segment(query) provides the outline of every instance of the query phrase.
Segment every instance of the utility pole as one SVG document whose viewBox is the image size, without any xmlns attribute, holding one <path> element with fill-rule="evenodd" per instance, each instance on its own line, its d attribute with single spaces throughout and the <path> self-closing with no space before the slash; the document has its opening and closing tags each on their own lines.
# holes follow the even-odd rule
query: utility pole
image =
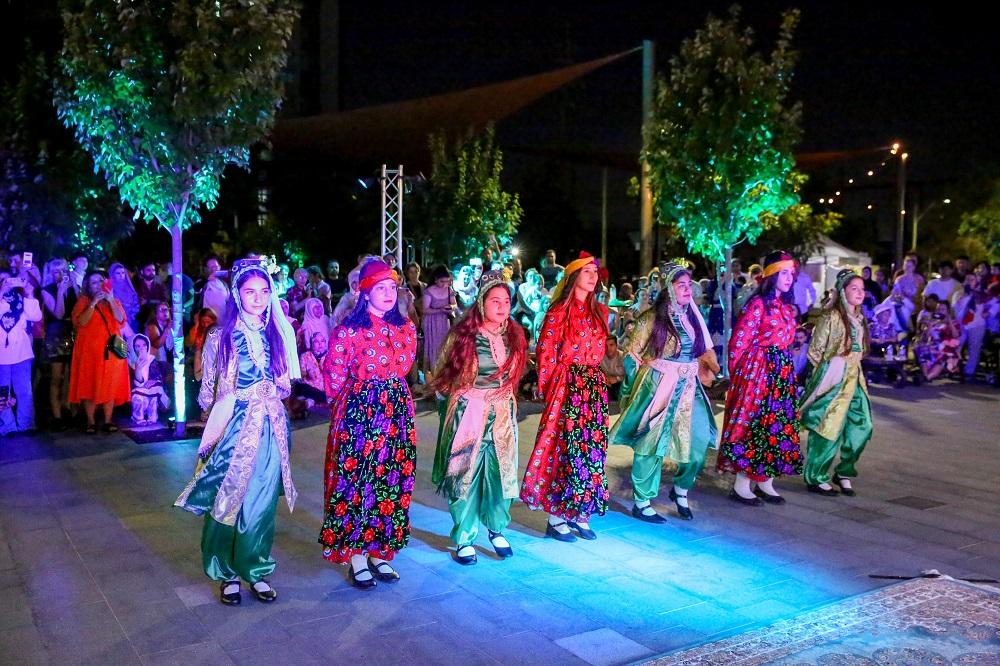
<svg viewBox="0 0 1000 666">
<path fill-rule="evenodd" d="M 906 176 L 906 165 L 908 157 L 908 153 L 902 152 L 900 156 L 899 166 L 897 176 L 898 203 L 895 248 L 895 270 L 900 270 L 902 267 L 904 248 L 905 206 Z"/>
<path fill-rule="evenodd" d="M 644 160 L 641 166 L 641 213 L 640 236 L 640 274 L 648 274 L 653 264 L 653 209 L 651 188 L 648 163 Z M 652 114 L 654 78 L 654 42 L 650 40 L 644 40 L 642 46 L 643 59 L 642 82 L 642 127 L 644 131 Z"/>
<path fill-rule="evenodd" d="M 608 170 L 606 166 L 602 170 L 602 195 L 601 218 L 601 259 L 603 267 L 609 265 L 607 253 L 607 226 L 608 222 L 607 217 L 608 178 Z"/>
</svg>

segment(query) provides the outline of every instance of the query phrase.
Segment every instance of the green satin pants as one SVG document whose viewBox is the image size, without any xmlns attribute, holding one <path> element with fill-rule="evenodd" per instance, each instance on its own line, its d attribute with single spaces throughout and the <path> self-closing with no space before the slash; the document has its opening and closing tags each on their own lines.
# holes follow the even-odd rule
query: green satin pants
<svg viewBox="0 0 1000 666">
<path fill-rule="evenodd" d="M 252 584 L 271 574 L 275 568 L 277 562 L 270 556 L 275 528 L 276 507 L 282 487 L 279 451 L 273 437 L 265 437 L 259 447 L 254 471 L 249 482 L 247 492 L 234 526 L 225 525 L 214 520 L 210 514 L 206 514 L 201 544 L 204 570 L 209 578 L 220 581 L 240 578 Z"/>
<path fill-rule="evenodd" d="M 659 494 L 663 467 L 663 456 L 645 455 L 635 454 L 631 474 L 635 501 L 646 501 L 654 499 Z M 703 470 L 706 458 L 707 448 L 696 447 L 691 449 L 691 460 L 686 463 L 680 463 L 673 477 L 673 483 L 676 487 L 687 490 L 693 487 L 699 474 Z"/>
<path fill-rule="evenodd" d="M 499 467 L 495 450 L 491 441 L 482 441 L 474 473 L 465 499 L 455 498 L 449 500 L 449 508 L 454 524 L 451 534 L 451 540 L 460 547 L 473 544 L 477 538 L 480 521 L 494 532 L 501 532 L 511 522 L 510 509 L 512 500 L 503 497 Z"/>
<path fill-rule="evenodd" d="M 858 386 L 851 400 L 842 430 L 836 440 L 828 440 L 810 429 L 807 442 L 807 454 L 804 470 L 804 479 L 807 484 L 814 485 L 831 482 L 832 477 L 830 470 L 832 464 L 839 451 L 840 460 L 835 469 L 836 476 L 848 478 L 857 477 L 857 472 L 855 466 L 872 435 L 873 429 L 869 401 L 863 390 Z"/>
</svg>

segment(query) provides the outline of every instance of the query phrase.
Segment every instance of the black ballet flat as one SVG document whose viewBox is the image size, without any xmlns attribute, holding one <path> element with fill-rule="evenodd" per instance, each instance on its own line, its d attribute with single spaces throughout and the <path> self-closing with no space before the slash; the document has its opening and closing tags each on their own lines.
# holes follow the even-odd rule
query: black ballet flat
<svg viewBox="0 0 1000 666">
<path fill-rule="evenodd" d="M 547 523 L 546 530 L 546 536 L 562 542 L 574 542 L 578 539 L 573 533 L 567 533 L 563 534 L 556 530 L 552 524 Z M 568 523 L 565 520 L 560 525 Z"/>
<path fill-rule="evenodd" d="M 667 519 L 654 511 L 652 514 L 648 515 L 644 514 L 642 509 L 641 509 L 634 503 L 631 512 L 632 516 L 637 519 L 646 522 L 654 524 L 659 524 L 666 523 Z"/>
<path fill-rule="evenodd" d="M 669 498 L 674 502 L 679 516 L 684 520 L 693 520 L 693 514 L 690 507 L 685 507 L 679 504 L 678 499 L 679 497 L 676 493 L 674 488 L 672 487 L 669 494 Z"/>
<path fill-rule="evenodd" d="M 498 556 L 503 559 L 513 557 L 514 553 L 511 547 L 498 546 L 495 541 L 496 538 L 503 537 L 502 532 L 493 532 L 492 530 L 488 530 L 489 538 L 491 545 Z"/>
<path fill-rule="evenodd" d="M 375 578 L 379 581 L 385 583 L 394 583 L 400 580 L 400 576 L 387 561 L 376 564 L 369 558 L 369 567 Z M 384 566 L 388 569 L 388 571 L 384 571 L 380 568 Z"/>
<path fill-rule="evenodd" d="M 814 484 L 807 484 L 807 488 L 808 492 L 822 495 L 828 497 L 835 497 L 840 494 L 835 488 L 826 489 Z"/>
<path fill-rule="evenodd" d="M 240 583 L 238 579 L 234 581 L 223 581 L 220 585 L 220 600 L 224 605 L 235 606 L 241 604 L 241 600 Z M 228 594 L 225 593 L 225 588 L 230 586 L 235 584 L 237 588 L 236 592 Z"/>
<path fill-rule="evenodd" d="M 579 537 L 586 540 L 595 540 L 597 537 L 596 533 L 590 528 L 583 528 L 573 521 L 566 521 L 567 525 L 576 532 Z"/>
<path fill-rule="evenodd" d="M 258 601 L 265 603 L 270 603 L 276 600 L 278 594 L 266 579 L 262 579 L 250 586 L 250 589 Z M 259 583 L 263 583 L 267 585 L 268 589 L 263 591 L 257 589 L 256 586 Z"/>
<path fill-rule="evenodd" d="M 758 488 L 754 490 L 755 495 L 765 502 L 770 504 L 777 505 L 785 504 L 786 502 L 785 498 L 780 495 L 773 495 L 765 492 Z"/>
<path fill-rule="evenodd" d="M 840 489 L 841 493 L 846 496 L 854 496 L 857 494 L 853 488 L 846 488 L 842 485 L 842 481 L 848 480 L 843 478 L 836 475 L 833 476 L 832 482 L 837 485 Z"/>
<path fill-rule="evenodd" d="M 730 499 L 746 506 L 763 506 L 763 501 L 756 497 L 750 498 L 745 498 L 739 495 L 735 490 L 731 490 L 729 496 Z"/>
<path fill-rule="evenodd" d="M 353 566 L 349 566 L 349 580 L 352 586 L 361 590 L 369 590 L 374 589 L 377 583 L 374 577 L 370 578 L 367 580 L 358 580 L 356 576 L 357 574 L 361 574 L 367 572 L 371 574 L 372 573 L 367 567 L 355 573 Z"/>
<path fill-rule="evenodd" d="M 452 554 L 453 559 L 459 564 L 465 566 L 475 565 L 477 562 L 477 556 L 475 552 L 470 555 L 459 555 L 458 551 L 463 549 L 465 545 L 456 549 Z"/>
</svg>

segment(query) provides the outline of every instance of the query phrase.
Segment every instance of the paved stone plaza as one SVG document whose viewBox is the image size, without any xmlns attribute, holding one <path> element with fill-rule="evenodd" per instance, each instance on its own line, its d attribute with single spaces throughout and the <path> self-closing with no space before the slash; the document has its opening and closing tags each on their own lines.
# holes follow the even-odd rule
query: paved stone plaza
<svg viewBox="0 0 1000 666">
<path fill-rule="evenodd" d="M 403 580 L 365 593 L 349 587 L 343 568 L 322 561 L 316 538 L 322 515 L 321 475 L 326 427 L 318 426 L 295 431 L 292 458 L 300 502 L 293 515 L 280 503 L 274 554 L 280 564 L 272 579 L 280 596 L 276 603 L 264 606 L 245 593 L 242 607 L 228 608 L 217 602 L 217 585 L 204 577 L 199 566 L 201 519 L 170 506 L 193 469 L 196 442 L 137 445 L 123 435 L 41 435 L 0 439 L 0 579 L 5 600 L 0 609 L 0 662 L 15 664 L 301 664 L 612 664 L 629 663 L 791 617 L 804 611 L 891 583 L 867 577 L 870 573 L 912 575 L 930 567 L 956 577 L 1000 578 L 1000 392 L 986 386 L 946 384 L 900 389 L 874 388 L 875 437 L 861 461 L 857 498 L 830 498 L 807 494 L 800 478 L 778 482 L 789 502 L 782 507 L 742 508 L 726 498 L 728 480 L 708 471 L 692 493 L 695 521 L 679 522 L 664 494 L 657 506 L 673 518 L 662 527 L 630 518 L 629 448 L 612 447 L 607 469 L 615 501 L 607 516 L 593 520 L 598 540 L 565 545 L 542 537 L 545 517 L 516 504 L 508 535 L 517 555 L 507 562 L 495 559 L 483 534 L 477 566 L 461 568 L 448 557 L 450 520 L 444 500 L 433 492 L 429 477 L 437 423 L 428 403 L 420 403 L 418 481 L 411 510 L 414 537 L 395 562 Z M 534 442 L 539 406 L 522 406 L 521 465 Z"/>
</svg>

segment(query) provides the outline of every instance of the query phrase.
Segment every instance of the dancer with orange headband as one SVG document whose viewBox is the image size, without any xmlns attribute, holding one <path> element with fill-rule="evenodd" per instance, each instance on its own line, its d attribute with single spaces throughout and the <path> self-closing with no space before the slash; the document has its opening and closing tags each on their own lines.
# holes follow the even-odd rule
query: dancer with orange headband
<svg viewBox="0 0 1000 666">
<path fill-rule="evenodd" d="M 773 488 L 773 480 L 781 475 L 801 473 L 802 465 L 798 434 L 799 420 L 795 399 L 793 364 L 788 348 L 794 339 L 797 311 L 793 303 L 791 290 L 798 265 L 791 255 L 781 251 L 768 254 L 764 263 L 763 279 L 757 293 L 749 299 L 739 317 L 730 339 L 728 365 L 732 383 L 727 395 L 723 433 L 717 463 L 718 470 L 735 474 L 736 479 L 729 497 L 745 505 L 758 506 L 764 501 L 781 505 L 786 500 Z M 756 493 L 750 483 L 757 483 Z"/>
<path fill-rule="evenodd" d="M 575 541 L 577 537 L 592 540 L 597 536 L 589 526 L 590 516 L 605 514 L 608 495 L 605 471 L 608 428 L 608 395 L 606 379 L 600 367 L 608 334 L 608 310 L 596 300 L 600 266 L 595 257 L 581 251 L 580 257 L 567 265 L 563 278 L 555 287 L 537 345 L 538 388 L 546 401 L 534 449 L 529 460 L 521 488 L 521 498 L 531 509 L 542 509 L 549 514 L 546 535 L 563 542 Z"/>
<path fill-rule="evenodd" d="M 416 356 L 416 332 L 414 324 L 396 308 L 398 275 L 379 259 L 370 259 L 360 269 L 359 294 L 355 308 L 333 332 L 324 365 L 326 391 L 332 405 L 325 468 L 325 516 L 319 539 L 325 558 L 334 563 L 351 563 L 349 578 L 354 587 L 371 590 L 378 582 L 395 583 L 400 577 L 388 561 L 409 542 L 409 508 L 414 482 L 416 443 L 413 403 L 405 378 Z"/>
</svg>

